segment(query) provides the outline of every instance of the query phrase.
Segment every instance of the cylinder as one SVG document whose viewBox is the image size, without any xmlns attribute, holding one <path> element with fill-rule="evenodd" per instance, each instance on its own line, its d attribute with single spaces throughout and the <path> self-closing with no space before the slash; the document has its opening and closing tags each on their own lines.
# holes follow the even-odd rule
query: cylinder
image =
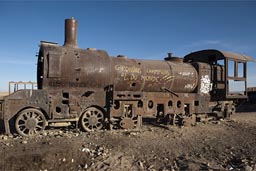
<svg viewBox="0 0 256 171">
<path fill-rule="evenodd" d="M 78 48 L 77 41 L 77 29 L 78 25 L 77 20 L 76 21 L 73 17 L 70 19 L 66 19 L 65 22 L 65 39 L 64 46 L 72 47 L 74 48 Z"/>
</svg>

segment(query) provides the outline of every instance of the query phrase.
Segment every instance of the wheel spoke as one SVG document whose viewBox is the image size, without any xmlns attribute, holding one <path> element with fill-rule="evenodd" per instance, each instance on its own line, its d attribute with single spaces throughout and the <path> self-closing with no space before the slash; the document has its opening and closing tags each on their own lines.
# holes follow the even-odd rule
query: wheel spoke
<svg viewBox="0 0 256 171">
<path fill-rule="evenodd" d="M 89 118 L 85 117 L 86 118 L 83 118 L 84 123 L 85 121 L 89 121 Z"/>
<path fill-rule="evenodd" d="M 34 118 L 38 120 L 41 120 L 42 119 L 40 115 L 38 114 L 36 114 Z"/>
<path fill-rule="evenodd" d="M 27 112 L 26 114 L 28 119 L 29 117 L 30 119 L 30 113 L 32 112 Z"/>
<path fill-rule="evenodd" d="M 28 118 L 26 113 L 24 113 L 24 115 L 23 113 L 21 117 L 25 118 L 24 119 L 24 120 L 28 120 L 26 119 Z"/>
<path fill-rule="evenodd" d="M 37 124 L 40 124 L 45 122 L 42 120 L 37 120 Z"/>
<path fill-rule="evenodd" d="M 23 133 L 26 129 L 26 127 L 20 127 L 20 129 Z"/>
<path fill-rule="evenodd" d="M 28 134 L 28 135 L 32 135 L 33 133 L 31 129 L 29 129 Z"/>
<path fill-rule="evenodd" d="M 36 128 L 39 128 L 41 130 L 43 127 L 39 125 L 36 125 Z"/>
<path fill-rule="evenodd" d="M 25 112 L 27 113 L 24 113 L 24 114 L 26 121 L 29 117 L 30 119 L 29 112 Z"/>
<path fill-rule="evenodd" d="M 21 118 L 20 117 L 19 124 L 25 123 L 24 124 L 27 122 Z"/>
<path fill-rule="evenodd" d="M 34 118 L 34 115 L 38 115 L 34 112 L 31 112 L 31 118 Z"/>
<path fill-rule="evenodd" d="M 34 128 L 34 130 L 33 130 L 35 134 L 36 134 L 41 131 L 41 129 L 37 130 L 36 128 L 38 127 Z"/>
<path fill-rule="evenodd" d="M 36 118 L 36 114 L 35 113 L 31 113 L 31 118 L 35 118 L 34 119 Z"/>
<path fill-rule="evenodd" d="M 21 123 L 23 124 L 19 124 L 19 127 L 25 127 L 25 123 Z"/>
</svg>

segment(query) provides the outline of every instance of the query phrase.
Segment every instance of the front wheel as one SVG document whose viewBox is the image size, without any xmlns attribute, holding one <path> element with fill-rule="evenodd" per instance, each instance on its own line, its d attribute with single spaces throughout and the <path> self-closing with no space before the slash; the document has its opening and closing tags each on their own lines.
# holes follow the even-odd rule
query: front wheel
<svg viewBox="0 0 256 171">
<path fill-rule="evenodd" d="M 44 115 L 40 110 L 31 108 L 30 109 L 26 109 L 20 112 L 17 117 L 15 122 L 15 126 L 17 133 L 23 136 L 27 136 L 28 137 L 36 135 L 40 133 L 45 129 L 46 125 L 46 120 Z"/>
</svg>

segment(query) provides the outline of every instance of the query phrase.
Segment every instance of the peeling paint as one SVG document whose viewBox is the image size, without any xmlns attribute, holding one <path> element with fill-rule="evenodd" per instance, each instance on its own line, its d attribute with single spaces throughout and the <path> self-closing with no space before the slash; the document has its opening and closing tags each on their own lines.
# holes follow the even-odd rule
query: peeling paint
<svg viewBox="0 0 256 171">
<path fill-rule="evenodd" d="M 180 75 L 185 76 L 189 76 L 195 74 L 192 72 L 179 72 Z"/>
<path fill-rule="evenodd" d="M 204 94 L 208 94 L 212 89 L 212 84 L 208 75 L 203 75 L 201 78 L 201 83 L 200 92 Z"/>
<path fill-rule="evenodd" d="M 194 88 L 194 84 L 186 84 L 184 88 L 187 89 L 193 89 Z"/>
</svg>

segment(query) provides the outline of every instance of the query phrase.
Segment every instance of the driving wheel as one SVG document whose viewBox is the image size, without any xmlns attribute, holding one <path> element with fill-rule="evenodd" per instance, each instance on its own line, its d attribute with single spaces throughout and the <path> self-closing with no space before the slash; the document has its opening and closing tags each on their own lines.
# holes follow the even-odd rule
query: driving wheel
<svg viewBox="0 0 256 171">
<path fill-rule="evenodd" d="M 98 130 L 102 129 L 104 120 L 104 115 L 102 111 L 94 107 L 89 107 L 91 108 L 86 109 L 82 115 L 81 120 L 81 125 L 84 130 L 89 132 L 91 131 Z"/>
<path fill-rule="evenodd" d="M 44 114 L 39 110 L 31 108 L 32 109 L 26 109 L 20 112 L 17 117 L 15 122 L 15 126 L 17 133 L 23 136 L 33 136 L 38 134 L 44 130 L 46 126 L 46 120 Z"/>
</svg>

